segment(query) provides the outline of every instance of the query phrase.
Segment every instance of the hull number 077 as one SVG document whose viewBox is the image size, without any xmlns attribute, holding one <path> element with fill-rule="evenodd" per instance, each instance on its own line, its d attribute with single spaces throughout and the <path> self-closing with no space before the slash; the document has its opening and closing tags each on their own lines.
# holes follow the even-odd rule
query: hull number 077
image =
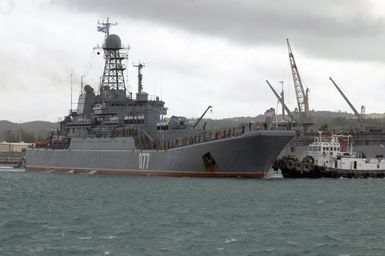
<svg viewBox="0 0 385 256">
<path fill-rule="evenodd" d="M 139 159 L 138 157 L 139 163 L 139 169 L 148 169 L 150 160 L 150 154 L 148 153 L 139 153 Z"/>
</svg>

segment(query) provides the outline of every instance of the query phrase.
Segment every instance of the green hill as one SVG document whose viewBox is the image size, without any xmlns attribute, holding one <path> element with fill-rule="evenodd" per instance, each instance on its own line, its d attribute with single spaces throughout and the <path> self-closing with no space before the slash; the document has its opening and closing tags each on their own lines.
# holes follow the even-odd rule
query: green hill
<svg viewBox="0 0 385 256">
<path fill-rule="evenodd" d="M 52 130 L 59 128 L 57 123 L 41 121 L 35 121 L 23 123 L 14 123 L 4 120 L 0 121 L 0 122 L 0 141 L 5 141 L 16 142 L 20 141 L 29 142 L 33 142 L 37 139 L 43 139 L 47 138 Z M 314 131 L 327 128 L 337 131 L 340 130 L 359 126 L 359 123 L 356 117 L 352 114 L 344 112 L 316 111 L 311 111 L 310 115 L 311 115 L 314 125 L 309 128 Z M 263 114 L 253 117 L 237 117 L 221 119 L 202 119 L 198 126 L 201 127 L 206 123 L 206 129 L 216 129 L 237 127 L 251 123 L 253 128 L 257 126 L 257 123 L 261 128 L 266 119 Z M 366 127 L 385 127 L 385 114 L 374 114 L 366 114 L 363 124 Z M 194 124 L 198 119 L 190 119 L 190 124 Z M 281 115 L 276 115 L 277 120 L 281 120 Z"/>
</svg>

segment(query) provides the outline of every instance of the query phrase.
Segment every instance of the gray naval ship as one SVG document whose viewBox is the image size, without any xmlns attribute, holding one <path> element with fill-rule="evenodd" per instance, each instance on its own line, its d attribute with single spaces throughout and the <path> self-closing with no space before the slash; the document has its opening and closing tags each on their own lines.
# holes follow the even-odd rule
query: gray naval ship
<svg viewBox="0 0 385 256">
<path fill-rule="evenodd" d="M 52 133 L 45 143 L 41 142 L 26 150 L 25 165 L 27 172 L 50 172 L 112 174 L 118 174 L 156 176 L 236 177 L 255 178 L 263 178 L 281 151 L 295 135 L 293 131 L 285 131 L 253 130 L 244 126 L 225 130 L 209 130 L 199 123 L 203 116 L 194 124 L 190 124 L 185 117 L 175 116 L 166 119 L 167 109 L 164 102 L 157 97 L 151 97 L 143 91 L 142 72 L 143 64 L 134 65 L 138 70 L 138 89 L 136 95 L 127 91 L 124 79 L 125 61 L 128 57 L 128 48 L 124 48 L 118 35 L 109 33 L 112 23 L 108 22 L 99 23 L 98 30 L 106 33 L 103 46 L 105 65 L 98 94 L 90 85 L 85 85 L 79 98 L 76 111 L 72 110 L 60 123 L 60 128 Z"/>
</svg>

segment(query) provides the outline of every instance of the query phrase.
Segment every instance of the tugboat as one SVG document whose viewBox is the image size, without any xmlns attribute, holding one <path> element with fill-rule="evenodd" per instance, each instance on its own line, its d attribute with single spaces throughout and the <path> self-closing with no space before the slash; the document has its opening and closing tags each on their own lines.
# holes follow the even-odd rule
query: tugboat
<svg viewBox="0 0 385 256">
<path fill-rule="evenodd" d="M 350 140 L 350 136 L 342 135 L 332 135 L 329 140 L 322 138 L 322 133 L 320 132 L 319 137 L 312 143 L 308 147 L 307 155 L 300 161 L 295 161 L 292 159 L 286 159 L 286 166 L 282 171 L 284 177 L 289 178 L 319 178 L 323 177 L 334 178 L 345 177 L 349 178 L 360 177 L 385 177 L 385 161 L 383 155 L 379 155 L 374 158 L 368 159 L 363 152 L 354 152 Z"/>
<path fill-rule="evenodd" d="M 98 30 L 105 33 L 103 47 L 105 62 L 104 70 L 98 93 L 87 84 L 79 97 L 77 110 L 69 113 L 60 124 L 60 128 L 52 133 L 45 143 L 38 144 L 26 150 L 26 170 L 30 172 L 50 172 L 142 175 L 149 176 L 228 177 L 263 178 L 274 162 L 278 155 L 294 136 L 294 132 L 290 131 L 247 130 L 245 127 L 222 130 L 206 130 L 204 125 L 200 129 L 198 124 L 201 118 L 194 124 L 190 124 L 185 117 L 179 116 L 163 117 L 168 113 L 164 103 L 159 97 L 151 97 L 143 89 L 142 62 L 134 66 L 138 69 L 138 89 L 135 96 L 126 89 L 123 72 L 126 68 L 124 62 L 128 57 L 128 48 L 124 48 L 118 35 L 108 33 L 112 24 L 108 20 L 98 25 Z"/>
</svg>

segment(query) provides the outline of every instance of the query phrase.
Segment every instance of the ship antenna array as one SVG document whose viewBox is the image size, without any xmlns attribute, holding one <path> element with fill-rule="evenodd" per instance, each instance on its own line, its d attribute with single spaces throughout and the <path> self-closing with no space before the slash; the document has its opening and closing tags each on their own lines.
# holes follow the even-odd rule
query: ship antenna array
<svg viewBox="0 0 385 256">
<path fill-rule="evenodd" d="M 138 92 L 139 94 L 142 93 L 143 87 L 142 80 L 143 82 L 143 74 L 141 72 L 142 70 L 145 66 L 145 64 L 140 62 L 137 64 L 133 64 L 133 68 L 134 67 L 138 68 Z"/>
</svg>

